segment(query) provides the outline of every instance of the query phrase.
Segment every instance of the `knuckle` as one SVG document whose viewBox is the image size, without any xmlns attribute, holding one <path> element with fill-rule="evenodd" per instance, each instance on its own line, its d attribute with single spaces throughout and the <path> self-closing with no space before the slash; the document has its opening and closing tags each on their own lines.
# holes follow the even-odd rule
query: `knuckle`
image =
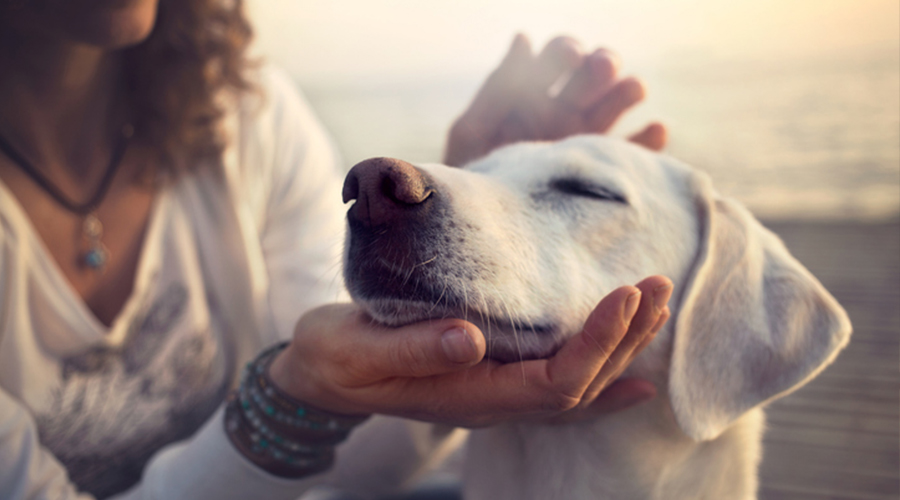
<svg viewBox="0 0 900 500">
<path fill-rule="evenodd" d="M 391 362 L 393 367 L 398 370 L 413 376 L 421 376 L 429 374 L 429 358 L 427 352 L 420 343 L 407 339 L 402 339 L 395 344 L 394 349 L 391 349 Z"/>
<path fill-rule="evenodd" d="M 566 411 L 570 410 L 578 406 L 581 402 L 581 397 L 572 395 L 565 392 L 559 391 L 554 394 L 548 399 L 544 408 L 545 410 L 557 412 Z"/>
<path fill-rule="evenodd" d="M 347 363 L 334 366 L 326 372 L 332 374 L 328 377 L 333 383 L 333 385 L 343 388 L 352 389 L 363 386 L 371 382 L 378 377 L 373 377 L 373 370 L 364 363 L 353 362 L 355 363 Z"/>
<path fill-rule="evenodd" d="M 564 36 L 558 36 L 551 40 L 547 45 L 547 49 L 550 51 L 556 51 L 565 55 L 576 54 L 580 51 L 580 44 L 578 40 L 572 37 L 563 35 Z"/>
</svg>

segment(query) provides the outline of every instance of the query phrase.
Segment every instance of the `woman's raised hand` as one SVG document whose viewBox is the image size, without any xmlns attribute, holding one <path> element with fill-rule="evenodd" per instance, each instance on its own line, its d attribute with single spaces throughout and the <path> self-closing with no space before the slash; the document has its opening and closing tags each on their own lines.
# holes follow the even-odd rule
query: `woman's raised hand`
<svg viewBox="0 0 900 500">
<path fill-rule="evenodd" d="M 531 140 L 556 140 L 572 135 L 587 133 L 606 133 L 625 112 L 645 98 L 644 84 L 634 78 L 618 77 L 619 61 L 613 53 L 605 49 L 598 49 L 590 53 L 583 52 L 577 41 L 568 37 L 558 37 L 549 42 L 539 54 L 533 54 L 530 43 L 525 36 L 517 34 L 509 51 L 499 66 L 487 79 L 468 108 L 454 123 L 449 133 L 444 159 L 447 165 L 461 166 L 488 153 L 499 146 L 515 142 Z M 628 139 L 653 150 L 661 150 L 666 142 L 666 130 L 662 124 L 652 123 Z M 560 89 L 553 89 L 554 85 L 562 76 L 572 75 Z"/>
</svg>

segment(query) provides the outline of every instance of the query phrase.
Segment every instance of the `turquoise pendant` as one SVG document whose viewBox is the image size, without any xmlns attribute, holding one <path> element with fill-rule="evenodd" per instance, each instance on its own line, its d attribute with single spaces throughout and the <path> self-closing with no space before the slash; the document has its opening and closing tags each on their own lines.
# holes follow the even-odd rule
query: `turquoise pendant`
<svg viewBox="0 0 900 500">
<path fill-rule="evenodd" d="M 89 250 L 84 257 L 84 264 L 88 267 L 97 270 L 102 269 L 105 265 L 108 258 L 108 253 L 103 247 L 96 247 Z"/>
<path fill-rule="evenodd" d="M 95 271 L 102 271 L 108 260 L 109 256 L 109 252 L 100 240 L 103 233 L 103 228 L 102 224 L 94 214 L 89 214 L 85 219 L 83 225 L 83 233 L 88 242 L 89 247 L 82 260 L 83 265 Z"/>
</svg>

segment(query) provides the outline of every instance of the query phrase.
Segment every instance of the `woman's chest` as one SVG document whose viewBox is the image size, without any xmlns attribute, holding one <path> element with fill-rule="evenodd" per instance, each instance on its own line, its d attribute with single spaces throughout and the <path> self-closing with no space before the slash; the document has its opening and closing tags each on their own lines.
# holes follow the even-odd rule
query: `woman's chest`
<svg viewBox="0 0 900 500">
<path fill-rule="evenodd" d="M 15 169 L 0 168 L 0 178 L 14 196 L 46 253 L 73 290 L 102 324 L 109 326 L 121 310 L 132 290 L 145 235 L 152 211 L 155 190 L 126 180 L 114 183 L 97 208 L 88 214 L 75 213 L 65 208 L 43 189 Z M 67 192 L 77 192 L 70 185 Z"/>
<path fill-rule="evenodd" d="M 122 490 L 137 481 L 147 460 L 164 445 L 190 436 L 219 407 L 230 385 L 235 364 L 233 348 L 224 332 L 226 323 L 210 295 L 215 292 L 205 277 L 191 221 L 169 196 L 163 195 L 148 225 L 133 290 L 123 296 L 124 307 L 108 328 L 96 320 L 74 289 L 67 289 L 60 269 L 34 248 L 37 238 L 27 232 L 5 239 L 3 251 L 19 265 L 0 268 L 8 272 L 0 294 L 4 307 L 0 320 L 0 385 L 27 406 L 40 432 L 41 441 L 66 467 L 72 480 L 82 489 L 103 497 Z"/>
</svg>

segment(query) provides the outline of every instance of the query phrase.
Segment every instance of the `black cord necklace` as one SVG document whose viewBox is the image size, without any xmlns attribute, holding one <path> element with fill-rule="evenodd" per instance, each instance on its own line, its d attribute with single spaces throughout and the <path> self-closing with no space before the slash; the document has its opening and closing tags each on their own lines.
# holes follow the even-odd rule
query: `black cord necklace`
<svg viewBox="0 0 900 500">
<path fill-rule="evenodd" d="M 55 185 L 37 169 L 0 134 L 0 150 L 15 164 L 60 205 L 67 210 L 77 215 L 84 217 L 82 231 L 83 236 L 87 242 L 87 248 L 80 260 L 81 264 L 95 271 L 102 271 L 109 258 L 109 251 L 101 241 L 104 227 L 94 213 L 95 209 L 101 204 L 110 187 L 133 134 L 133 127 L 129 124 L 125 124 L 122 129 L 111 156 L 109 165 L 106 170 L 96 191 L 87 201 L 79 203 L 70 199 Z"/>
</svg>

